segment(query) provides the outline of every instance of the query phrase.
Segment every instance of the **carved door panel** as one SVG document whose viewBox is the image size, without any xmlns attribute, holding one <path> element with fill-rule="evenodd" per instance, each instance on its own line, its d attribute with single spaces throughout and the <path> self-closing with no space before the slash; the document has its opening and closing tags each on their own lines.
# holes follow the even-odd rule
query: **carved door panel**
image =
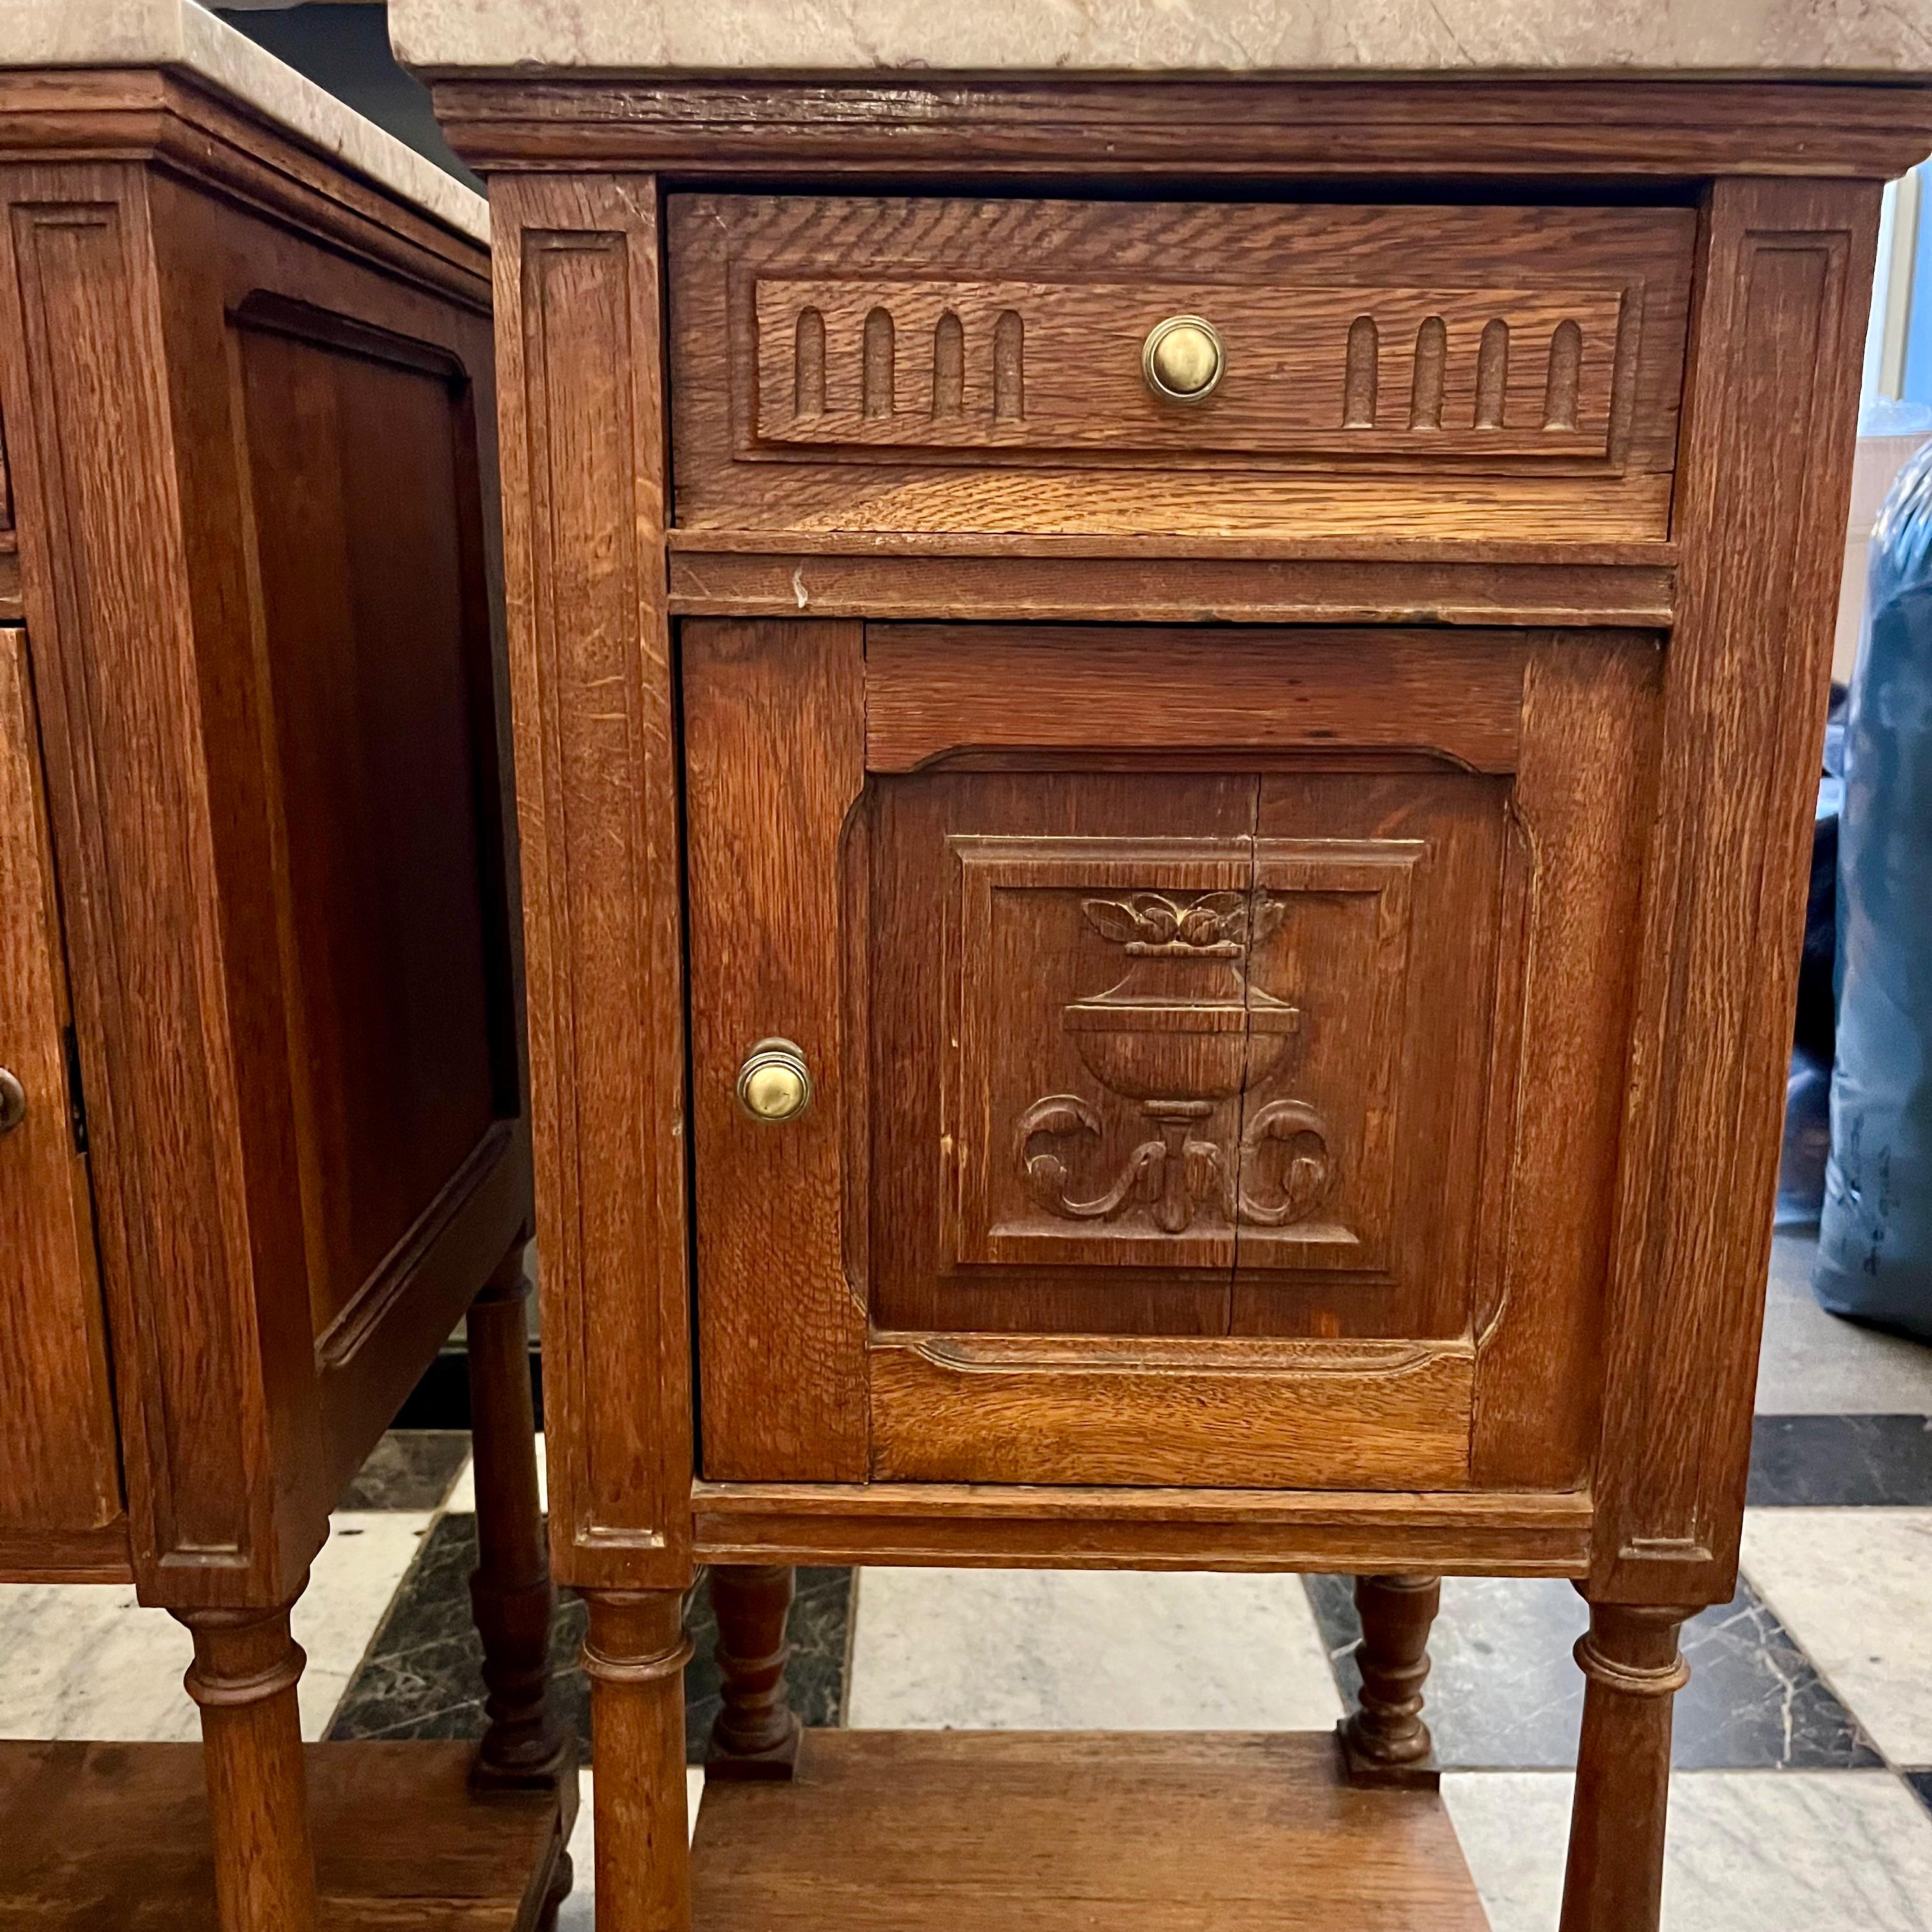
<svg viewBox="0 0 1932 1932">
<path fill-rule="evenodd" d="M 1588 1436 L 1609 1168 L 1552 1121 L 1528 1138 L 1541 1100 L 1520 1072 L 1543 1050 L 1562 1056 L 1568 1104 L 1595 1127 L 1614 1112 L 1657 651 L 1646 638 L 1480 632 L 936 628 L 804 623 L 686 626 L 700 1348 L 706 1473 L 718 1477 L 1444 1488 L 1580 1480 Z M 744 1052 L 774 1034 L 800 1044 L 819 1080 L 812 1112 L 778 1128 L 751 1123 L 729 1099 Z"/>
</svg>

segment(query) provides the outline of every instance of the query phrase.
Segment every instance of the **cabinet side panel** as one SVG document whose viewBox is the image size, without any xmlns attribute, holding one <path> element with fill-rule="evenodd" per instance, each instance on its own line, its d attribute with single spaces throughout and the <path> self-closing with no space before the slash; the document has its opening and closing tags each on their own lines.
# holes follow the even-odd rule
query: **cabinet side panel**
<svg viewBox="0 0 1932 1932">
<path fill-rule="evenodd" d="M 62 1042 L 66 994 L 24 631 L 0 628 L 0 1060 L 20 1082 L 26 1096 L 24 1117 L 0 1138 L 0 1574 L 10 1544 L 26 1550 L 29 1533 L 42 1532 L 53 1554 L 64 1540 L 104 1530 L 122 1519 L 118 1462 L 86 1168 L 74 1143 Z"/>
<path fill-rule="evenodd" d="M 551 1473 L 552 1541 L 560 1578 L 583 1586 L 674 1586 L 688 1576 L 692 1457 L 682 952 L 673 675 L 665 604 L 664 436 L 657 196 L 650 178 L 502 178 L 494 193 L 507 592 L 513 673 Z"/>
<path fill-rule="evenodd" d="M 1879 194 L 1876 184 L 1728 180 L 1713 186 L 1705 209 L 1676 533 L 1682 550 L 1680 616 L 1666 655 L 1658 817 L 1648 862 L 1608 1332 L 1607 1382 L 1592 1591 L 1607 1598 L 1671 1604 L 1724 1600 L 1736 1570 L 1812 814 L 1820 751 Z"/>
</svg>

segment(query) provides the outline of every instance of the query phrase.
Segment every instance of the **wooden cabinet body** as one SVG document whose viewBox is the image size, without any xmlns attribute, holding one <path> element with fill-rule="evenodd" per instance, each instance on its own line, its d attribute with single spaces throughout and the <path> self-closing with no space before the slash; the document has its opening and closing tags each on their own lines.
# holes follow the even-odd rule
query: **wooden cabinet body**
<svg viewBox="0 0 1932 1932">
<path fill-rule="evenodd" d="M 0 95 L 0 190 L 8 208 L 0 350 L 16 567 L 3 670 L 8 844 L 6 1060 L 27 1087 L 24 1122 L 0 1144 L 0 1210 L 18 1222 L 0 1277 L 9 1455 L 0 1478 L 0 1571 L 13 1575 L 133 1574 L 146 1598 L 175 1607 L 283 1602 L 300 1586 L 334 1497 L 530 1216 L 493 640 L 494 415 L 487 284 L 475 245 L 267 143 L 231 146 L 199 180 L 170 158 L 97 160 L 103 80 L 20 76 Z M 125 124 L 156 110 L 168 137 L 184 141 L 217 110 L 155 75 L 122 83 Z"/>
<path fill-rule="evenodd" d="M 0 1752 L 0 1919 L 312 1932 L 318 1885 L 342 1923 L 401 1894 L 412 1922 L 531 1927 L 566 1887 L 575 1772 L 541 1726 L 547 1611 L 520 1295 L 532 1210 L 512 895 L 488 249 L 182 74 L 146 70 L 0 74 L 0 394 L 8 482 L 0 548 L 0 1580 L 126 1582 L 193 1629 L 208 1772 L 192 1747 L 12 1744 Z M 528 1786 L 486 1814 L 467 1801 L 474 1746 L 323 1747 L 311 1832 L 287 1623 L 340 1492 L 466 1310 L 470 1311 L 490 1495 L 476 1600 L 496 1694 L 480 1768 Z M 415 1822 L 400 1861 L 358 1808 Z M 504 1597 L 536 1648 L 505 1638 Z"/>
<path fill-rule="evenodd" d="M 1924 152 L 1932 108 L 1921 87 L 1720 81 L 626 78 L 446 75 L 438 112 L 492 188 L 556 1562 L 590 1598 L 600 1713 L 645 1810 L 602 1813 L 625 1932 L 682 1923 L 662 1703 L 677 1592 L 694 1570 L 844 1561 L 1358 1570 L 1386 1600 L 1440 1570 L 1573 1577 L 1594 1608 L 1568 1932 L 1654 1926 L 1677 1622 L 1733 1588 L 1798 926 L 1872 253 L 1882 183 Z M 810 1104 L 776 1124 L 740 1103 L 740 1071 L 760 1050 L 802 1061 Z M 1155 381 L 1163 324 L 1219 336 L 1213 380 L 1190 400 Z"/>
</svg>

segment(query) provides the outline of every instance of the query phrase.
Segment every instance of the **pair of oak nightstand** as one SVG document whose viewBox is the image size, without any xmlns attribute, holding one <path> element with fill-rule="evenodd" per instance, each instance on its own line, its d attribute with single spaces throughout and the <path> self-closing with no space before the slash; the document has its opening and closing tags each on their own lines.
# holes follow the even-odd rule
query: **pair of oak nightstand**
<svg viewBox="0 0 1932 1932">
<path fill-rule="evenodd" d="M 1592 1606 L 1564 1932 L 1654 1932 L 1680 1622 L 1733 1589 L 1801 908 L 1880 190 L 1932 140 L 1932 94 L 1870 18 L 1712 20 L 1644 74 L 1501 73 L 1512 32 L 1582 69 L 1630 61 L 1588 22 L 1518 8 L 1423 57 L 1385 20 L 1348 44 L 1365 75 L 1316 71 L 1296 25 L 1219 4 L 1024 26 L 1001 5 L 940 22 L 878 3 L 841 26 L 573 3 L 534 16 L 398 0 L 392 30 L 491 194 L 555 1565 L 590 1603 L 599 1914 L 604 1932 L 819 1925 L 1480 1927 L 1482 1915 L 1430 1780 L 1420 1690 L 1441 1572 L 1571 1577 Z M 1347 1570 L 1362 1580 L 1364 1708 L 1330 1740 L 796 1736 L 782 1689 L 788 1566 L 844 1562 Z M 727 1694 L 692 1858 L 686 1858 L 680 1593 L 712 1565 Z"/>
</svg>

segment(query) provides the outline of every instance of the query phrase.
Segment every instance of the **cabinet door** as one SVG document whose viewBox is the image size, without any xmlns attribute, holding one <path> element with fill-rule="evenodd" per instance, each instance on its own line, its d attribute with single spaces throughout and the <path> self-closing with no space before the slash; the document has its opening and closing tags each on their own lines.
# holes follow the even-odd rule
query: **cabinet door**
<svg viewBox="0 0 1932 1932">
<path fill-rule="evenodd" d="M 93 1574 L 125 1569 L 119 1472 L 86 1161 L 75 1144 L 65 1067 L 66 988 L 24 631 L 0 626 L 0 1061 L 18 1081 L 26 1103 L 16 1124 L 0 1137 L 0 1576 Z"/>
<path fill-rule="evenodd" d="M 1437 1489 L 1573 1484 L 1584 1476 L 1658 652 L 1643 636 L 1496 632 L 880 626 L 686 624 L 698 1308 L 706 1473 L 718 1477 Z M 733 1091 L 744 1054 L 773 1036 L 796 1044 L 814 1078 L 812 1106 L 779 1126 L 752 1120 Z"/>
</svg>

